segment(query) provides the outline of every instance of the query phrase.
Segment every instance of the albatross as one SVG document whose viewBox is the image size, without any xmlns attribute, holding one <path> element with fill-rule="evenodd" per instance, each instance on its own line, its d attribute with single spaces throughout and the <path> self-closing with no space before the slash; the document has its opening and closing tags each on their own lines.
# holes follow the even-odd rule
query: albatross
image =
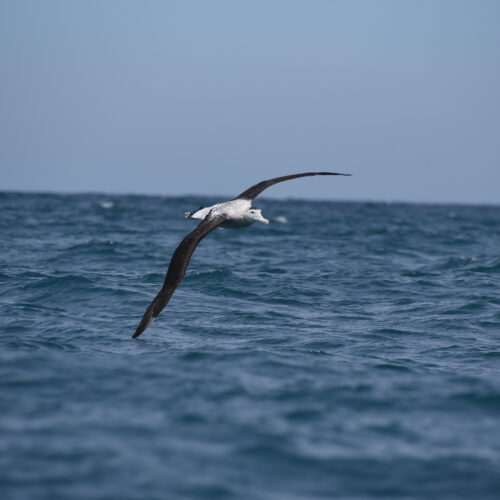
<svg viewBox="0 0 500 500">
<path fill-rule="evenodd" d="M 208 235 L 211 231 L 220 226 L 231 228 L 237 228 L 250 225 L 258 221 L 267 225 L 270 221 L 263 217 L 261 210 L 251 205 L 252 201 L 267 188 L 277 183 L 301 177 L 321 175 L 335 175 L 350 176 L 346 174 L 331 172 L 307 172 L 273 178 L 258 183 L 252 186 L 233 199 L 229 201 L 198 209 L 191 212 L 186 212 L 185 216 L 190 219 L 201 220 L 198 226 L 183 239 L 173 254 L 166 275 L 162 288 L 147 308 L 133 336 L 135 338 L 142 334 L 145 330 L 165 307 L 176 289 L 184 277 L 190 259 L 196 247 L 204 237 Z"/>
</svg>

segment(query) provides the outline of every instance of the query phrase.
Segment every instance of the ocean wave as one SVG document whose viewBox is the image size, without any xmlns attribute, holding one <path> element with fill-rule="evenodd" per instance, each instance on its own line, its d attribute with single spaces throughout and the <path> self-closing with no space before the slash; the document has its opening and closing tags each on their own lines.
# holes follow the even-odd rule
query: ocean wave
<svg viewBox="0 0 500 500">
<path fill-rule="evenodd" d="M 284 216 L 291 223 L 212 232 L 196 250 L 184 280 L 165 309 L 137 341 L 130 338 L 146 308 L 161 287 L 172 251 L 192 227 L 182 219 L 183 211 L 209 202 L 203 199 L 101 195 L 8 195 L 0 195 L 0 212 L 9 216 L 0 226 L 0 282 L 2 406 L 0 430 L 4 452 L 0 459 L 6 496 L 76 498 L 163 498 L 166 492 L 174 498 L 360 498 L 379 497 L 494 498 L 498 497 L 498 411 L 500 407 L 498 363 L 500 208 L 261 200 L 265 215 L 272 220 Z M 198 471 L 194 482 L 191 476 L 185 470 Z"/>
</svg>

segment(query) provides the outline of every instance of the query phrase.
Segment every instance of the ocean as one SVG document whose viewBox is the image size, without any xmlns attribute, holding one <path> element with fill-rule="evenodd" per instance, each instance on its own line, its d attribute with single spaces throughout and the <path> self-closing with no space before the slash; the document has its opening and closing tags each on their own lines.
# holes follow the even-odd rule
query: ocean
<svg viewBox="0 0 500 500">
<path fill-rule="evenodd" d="M 254 202 L 271 222 L 236 230 L 217 229 L 203 240 L 195 252 L 185 278 L 165 310 L 138 340 L 131 337 L 148 304 L 160 289 L 172 251 L 196 223 L 183 218 L 184 212 L 221 200 L 209 198 L 81 194 L 77 195 L 0 193 L 0 496 L 3 500 L 158 499 L 314 500 L 319 499 L 500 499 L 500 206 L 430 205 L 258 199 Z"/>
</svg>

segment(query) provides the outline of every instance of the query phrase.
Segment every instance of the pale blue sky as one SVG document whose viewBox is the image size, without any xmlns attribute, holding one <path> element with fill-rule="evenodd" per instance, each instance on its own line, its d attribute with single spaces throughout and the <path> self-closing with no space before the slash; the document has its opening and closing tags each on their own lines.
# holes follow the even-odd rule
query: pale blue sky
<svg viewBox="0 0 500 500">
<path fill-rule="evenodd" d="M 132 193 L 234 195 L 255 182 L 274 176 L 319 169 L 354 173 L 353 178 L 303 179 L 273 187 L 266 196 L 367 200 L 500 203 L 500 1 L 496 0 L 203 0 L 153 1 L 97 0 L 0 0 L 0 190 Z"/>
</svg>

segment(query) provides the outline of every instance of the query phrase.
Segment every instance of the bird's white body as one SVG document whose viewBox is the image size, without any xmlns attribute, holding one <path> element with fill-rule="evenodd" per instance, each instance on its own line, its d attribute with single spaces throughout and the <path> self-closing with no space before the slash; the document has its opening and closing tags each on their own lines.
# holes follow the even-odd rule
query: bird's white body
<svg viewBox="0 0 500 500">
<path fill-rule="evenodd" d="M 212 216 L 225 215 L 227 218 L 223 225 L 224 227 L 233 228 L 241 227 L 249 225 L 257 221 L 267 224 L 270 222 L 261 215 L 261 210 L 251 207 L 251 200 L 237 199 L 226 202 L 217 204 L 207 207 L 201 208 L 195 211 L 185 213 L 186 218 L 200 220 L 204 220 L 208 215 Z"/>
</svg>

